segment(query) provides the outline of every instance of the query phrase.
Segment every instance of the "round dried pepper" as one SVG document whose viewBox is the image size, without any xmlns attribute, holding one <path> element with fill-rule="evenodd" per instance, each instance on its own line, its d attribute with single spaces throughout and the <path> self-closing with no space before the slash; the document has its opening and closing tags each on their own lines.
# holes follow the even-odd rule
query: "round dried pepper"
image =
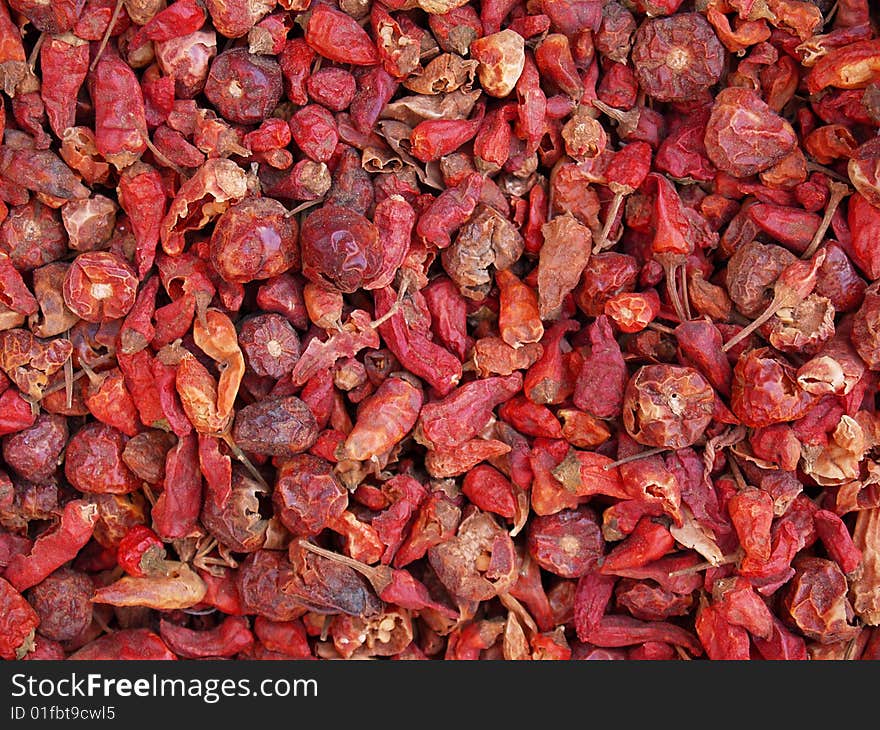
<svg viewBox="0 0 880 730">
<path fill-rule="evenodd" d="M 688 447 L 698 440 L 712 420 L 715 398 L 714 391 L 702 375 L 693 368 L 659 364 L 644 366 L 633 375 L 627 384 L 624 397 L 623 419 L 627 432 L 637 441 L 648 446 L 677 449 Z"/>
<path fill-rule="evenodd" d="M 279 102 L 282 92 L 282 73 L 278 63 L 273 57 L 254 55 L 244 48 L 232 48 L 217 55 L 212 62 L 204 88 L 204 94 L 225 119 L 238 124 L 256 124 L 267 118 Z"/>
<path fill-rule="evenodd" d="M 89 322 L 101 322 L 120 318 L 126 315 L 134 304 L 138 286 L 138 278 L 129 263 L 119 255 L 109 251 L 85 252 L 76 257 L 68 270 L 64 280 L 63 290 L 65 303 L 74 314 Z"/>
<path fill-rule="evenodd" d="M 637 30 L 634 36 L 631 57 L 636 76 L 643 91 L 657 101 L 688 101 L 699 97 L 719 81 L 725 62 L 725 50 L 712 27 L 701 13 L 693 12 L 676 14 L 666 17 L 647 19 Z"/>
<path fill-rule="evenodd" d="M 225 281 L 241 283 L 271 278 L 299 266 L 298 226 L 296 221 L 280 203 L 273 199 L 247 197 L 228 208 L 216 223 L 211 238 L 211 262 L 218 273 Z"/>
</svg>

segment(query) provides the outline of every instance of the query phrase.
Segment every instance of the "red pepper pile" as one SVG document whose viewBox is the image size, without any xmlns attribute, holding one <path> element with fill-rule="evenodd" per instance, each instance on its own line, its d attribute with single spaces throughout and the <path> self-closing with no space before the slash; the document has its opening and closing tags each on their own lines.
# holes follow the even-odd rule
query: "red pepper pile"
<svg viewBox="0 0 880 730">
<path fill-rule="evenodd" d="M 880 426 L 876 400 L 880 353 L 880 21 L 866 0 L 296 0 L 8 0 L 0 3 L 0 591 L 0 659 L 310 658 L 493 659 L 811 659 L 880 657 Z"/>
</svg>

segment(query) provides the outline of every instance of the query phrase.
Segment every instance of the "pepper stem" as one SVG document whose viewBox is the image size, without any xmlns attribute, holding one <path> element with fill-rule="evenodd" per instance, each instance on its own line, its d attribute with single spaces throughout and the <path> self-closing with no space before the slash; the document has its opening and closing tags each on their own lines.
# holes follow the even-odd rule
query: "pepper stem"
<svg viewBox="0 0 880 730">
<path fill-rule="evenodd" d="M 152 153 L 158 162 L 175 171 L 183 179 L 187 178 L 185 171 L 179 166 L 164 155 L 153 143 L 150 139 L 146 130 L 143 130 L 144 139 L 147 147 Z"/>
<path fill-rule="evenodd" d="M 772 300 L 765 311 L 724 344 L 721 348 L 722 352 L 727 352 L 749 336 L 756 330 L 773 316 L 781 309 L 791 304 L 791 300 L 792 290 L 788 287 L 777 287 Z"/>
<path fill-rule="evenodd" d="M 145 497 L 149 503 L 151 507 L 155 505 L 157 498 L 148 484 L 144 483 L 142 489 Z"/>
<path fill-rule="evenodd" d="M 819 172 L 833 179 L 844 183 L 849 182 L 847 178 L 831 168 L 808 160 L 806 166 L 807 171 Z"/>
<path fill-rule="evenodd" d="M 652 322 L 647 323 L 646 327 L 653 330 L 672 336 L 677 335 L 674 329 L 664 325 L 658 323 L 654 321 L 650 321 Z"/>
<path fill-rule="evenodd" d="M 731 554 L 724 556 L 717 562 L 705 561 L 701 562 L 689 567 L 669 572 L 667 575 L 670 577 L 676 577 L 698 573 L 710 568 L 736 563 L 741 557 L 741 553 L 738 551 Z"/>
<path fill-rule="evenodd" d="M 727 460 L 734 479 L 737 483 L 738 488 L 741 490 L 747 489 L 748 485 L 740 468 L 734 457 Z"/>
<path fill-rule="evenodd" d="M 105 377 L 100 375 L 96 373 L 82 360 L 80 364 L 82 370 L 88 378 L 91 384 L 100 386 L 100 384 L 104 381 Z"/>
<path fill-rule="evenodd" d="M 664 447 L 657 447 L 625 457 L 604 465 L 603 470 L 607 471 L 609 469 L 655 455 L 667 451 L 668 449 Z"/>
<path fill-rule="evenodd" d="M 686 315 L 686 321 L 690 321 L 692 318 L 691 310 L 689 300 L 688 289 L 687 268 L 685 263 L 680 267 L 681 289 L 681 299 L 685 315 Z"/>
<path fill-rule="evenodd" d="M 89 68 L 90 72 L 94 70 L 102 56 L 111 36 L 112 31 L 116 24 L 123 8 L 124 0 L 117 0 L 115 7 L 95 56 Z"/>
<path fill-rule="evenodd" d="M 270 485 L 266 481 L 262 474 L 258 470 L 237 444 L 233 440 L 231 435 L 228 430 L 219 437 L 226 443 L 233 455 L 247 470 L 261 486 L 271 491 Z"/>
<path fill-rule="evenodd" d="M 411 282 L 410 276 L 402 275 L 400 289 L 398 292 L 396 300 L 385 314 L 370 322 L 370 327 L 375 329 L 395 315 L 400 310 L 403 301 L 408 294 Z"/>
<path fill-rule="evenodd" d="M 290 216 L 295 215 L 311 208 L 324 202 L 324 197 L 321 197 L 314 200 L 306 201 L 302 203 L 298 206 L 289 211 L 288 215 Z"/>
<path fill-rule="evenodd" d="M 620 192 L 616 192 L 607 213 L 604 225 L 598 240 L 593 247 L 592 254 L 595 255 L 614 244 L 608 238 L 624 198 L 624 194 Z"/>
<path fill-rule="evenodd" d="M 27 64 L 30 69 L 31 73 L 35 73 L 36 65 L 40 50 L 46 38 L 46 33 L 42 31 L 39 37 L 38 37 L 28 58 Z"/>
<path fill-rule="evenodd" d="M 398 313 L 401 303 L 399 297 L 398 300 L 394 302 L 386 313 L 378 318 L 370 322 L 370 327 L 374 329 L 378 328 L 378 327 Z"/>
<path fill-rule="evenodd" d="M 62 381 L 45 389 L 42 394 L 41 399 L 46 397 L 46 396 L 66 388 L 67 386 L 66 382 Z M 71 385 L 86 374 L 80 370 L 81 371 L 72 372 L 71 381 Z M 71 399 L 72 397 L 72 389 L 71 391 Z M 71 403 L 68 407 L 73 404 Z"/>
<path fill-rule="evenodd" d="M 680 321 L 685 322 L 690 320 L 684 307 L 677 283 L 678 271 L 684 268 L 684 263 L 672 263 L 664 260 L 663 267 L 665 272 L 666 290 L 670 301 Z"/>
<path fill-rule="evenodd" d="M 302 548 L 326 558 L 349 567 L 363 575 L 371 584 L 378 593 L 387 585 L 387 579 L 383 582 L 381 574 L 383 571 L 347 556 L 322 548 L 314 544 L 307 540 L 299 539 L 299 544 Z"/>
<path fill-rule="evenodd" d="M 63 366 L 64 378 L 65 400 L 65 405 L 68 410 L 72 409 L 73 401 L 73 392 L 74 378 L 72 357 L 68 357 L 65 361 Z M 69 329 L 65 335 L 69 340 Z"/>
<path fill-rule="evenodd" d="M 836 14 L 839 8 L 839 0 L 836 0 L 828 11 L 829 12 L 825 13 L 821 27 L 823 30 L 827 27 L 832 20 Z"/>
<path fill-rule="evenodd" d="M 626 121 L 626 113 L 601 101 L 598 99 L 591 99 L 590 103 L 606 115 L 618 122 L 622 122 Z"/>
<path fill-rule="evenodd" d="M 810 244 L 801 256 L 802 259 L 809 259 L 815 253 L 824 237 L 830 225 L 833 216 L 842 200 L 849 192 L 849 187 L 842 183 L 832 181 L 829 186 L 830 190 L 830 197 L 822 220 Z"/>
</svg>

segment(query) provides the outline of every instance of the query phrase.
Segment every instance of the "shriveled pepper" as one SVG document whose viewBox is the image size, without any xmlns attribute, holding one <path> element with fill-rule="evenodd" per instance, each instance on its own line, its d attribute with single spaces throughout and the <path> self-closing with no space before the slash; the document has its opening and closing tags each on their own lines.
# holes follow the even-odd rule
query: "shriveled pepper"
<svg viewBox="0 0 880 730">
<path fill-rule="evenodd" d="M 98 512 L 96 506 L 83 500 L 72 500 L 65 505 L 58 523 L 40 535 L 27 555 L 17 555 L 12 558 L 4 573 L 4 578 L 18 590 L 23 591 L 37 584 L 56 569 L 73 558 L 91 537 L 98 518 Z"/>
</svg>

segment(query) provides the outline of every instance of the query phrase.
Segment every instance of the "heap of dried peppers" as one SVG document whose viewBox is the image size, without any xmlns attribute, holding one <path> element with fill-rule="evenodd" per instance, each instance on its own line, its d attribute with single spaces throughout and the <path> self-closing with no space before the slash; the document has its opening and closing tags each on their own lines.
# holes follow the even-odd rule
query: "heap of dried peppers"
<svg viewBox="0 0 880 730">
<path fill-rule="evenodd" d="M 880 21 L 868 0 L 0 0 L 0 657 L 6 659 L 391 658 L 404 659 L 813 659 L 880 658 L 880 77 Z"/>
</svg>

